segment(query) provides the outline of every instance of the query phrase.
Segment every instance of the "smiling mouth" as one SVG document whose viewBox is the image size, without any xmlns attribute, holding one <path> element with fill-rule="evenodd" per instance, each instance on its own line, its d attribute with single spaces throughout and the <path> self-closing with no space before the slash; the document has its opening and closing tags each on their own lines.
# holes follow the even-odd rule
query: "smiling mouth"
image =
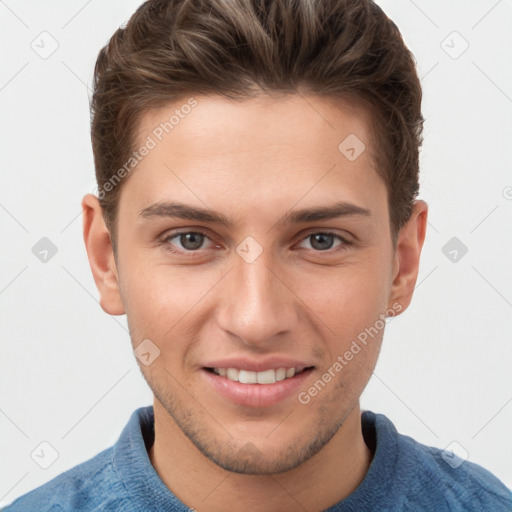
<svg viewBox="0 0 512 512">
<path fill-rule="evenodd" d="M 298 367 L 270 369 L 258 372 L 245 370 L 241 370 L 236 368 L 204 368 L 208 371 L 232 381 L 244 384 L 272 384 L 292 378 L 306 371 L 315 368 L 311 366 L 312 367 Z"/>
</svg>

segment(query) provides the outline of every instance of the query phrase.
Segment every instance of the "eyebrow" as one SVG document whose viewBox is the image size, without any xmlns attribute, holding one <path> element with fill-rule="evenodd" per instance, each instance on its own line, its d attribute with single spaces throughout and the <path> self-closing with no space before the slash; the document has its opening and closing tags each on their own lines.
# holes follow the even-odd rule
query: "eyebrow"
<svg viewBox="0 0 512 512">
<path fill-rule="evenodd" d="M 232 224 L 227 217 L 220 213 L 212 210 L 192 206 L 177 202 L 160 202 L 154 204 L 139 211 L 139 216 L 148 219 L 156 217 L 167 217 L 204 222 L 215 223 L 230 228 Z M 371 216 L 371 211 L 367 209 L 349 202 L 342 201 L 329 206 L 316 207 L 292 211 L 285 214 L 279 223 L 284 224 L 294 224 L 317 221 L 349 216 Z"/>
</svg>

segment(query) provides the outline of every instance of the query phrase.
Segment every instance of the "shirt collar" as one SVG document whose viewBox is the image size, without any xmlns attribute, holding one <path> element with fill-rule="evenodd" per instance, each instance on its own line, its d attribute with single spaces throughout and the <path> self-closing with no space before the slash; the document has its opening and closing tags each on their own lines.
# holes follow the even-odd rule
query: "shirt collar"
<svg viewBox="0 0 512 512">
<path fill-rule="evenodd" d="M 152 405 L 135 410 L 114 447 L 113 456 L 113 464 L 129 495 L 133 505 L 142 511 L 155 510 L 166 512 L 189 512 L 190 510 L 171 492 L 160 478 L 149 459 L 148 452 L 154 441 L 154 413 Z M 365 442 L 373 453 L 373 458 L 367 474 L 356 490 L 344 500 L 330 508 L 325 512 L 341 512 L 347 510 L 356 510 L 360 511 L 373 510 L 380 496 L 389 496 L 396 493 L 398 499 L 400 493 L 396 489 L 395 479 L 391 476 L 397 471 L 399 451 L 397 442 L 398 434 L 392 422 L 382 414 L 376 414 L 370 411 L 364 411 L 361 416 L 362 430 Z"/>
</svg>

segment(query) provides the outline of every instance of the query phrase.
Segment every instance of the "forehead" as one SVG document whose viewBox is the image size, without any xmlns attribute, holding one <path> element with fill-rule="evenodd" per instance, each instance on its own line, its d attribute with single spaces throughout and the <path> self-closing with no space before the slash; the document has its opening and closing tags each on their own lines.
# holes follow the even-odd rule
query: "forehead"
<svg viewBox="0 0 512 512">
<path fill-rule="evenodd" d="M 151 140 L 151 149 L 142 159 L 121 192 L 122 196 L 130 195 L 130 201 L 143 207 L 169 196 L 185 197 L 208 204 L 219 203 L 219 198 L 226 200 L 228 194 L 233 199 L 244 204 L 272 206 L 281 203 L 290 207 L 301 198 L 317 203 L 328 195 L 334 199 L 371 204 L 385 188 L 374 168 L 373 145 L 366 111 L 355 104 L 312 96 L 297 95 L 265 96 L 237 101 L 217 96 L 193 96 L 145 113 L 140 120 L 136 148 Z M 343 197 L 333 197 L 343 192 Z"/>
<path fill-rule="evenodd" d="M 189 143 L 199 142 L 189 156 L 205 156 L 209 153 L 217 153 L 226 148 L 231 150 L 235 146 L 242 151 L 257 152 L 264 146 L 294 145 L 297 151 L 302 147 L 305 153 L 328 147 L 337 149 L 340 142 L 348 135 L 355 135 L 365 144 L 368 157 L 373 151 L 373 142 L 369 128 L 369 110 L 359 102 L 300 94 L 263 95 L 249 99 L 235 100 L 216 95 L 184 97 L 164 107 L 148 111 L 141 116 L 136 137 L 141 143 L 149 134 L 158 144 L 170 138 Z"/>
</svg>

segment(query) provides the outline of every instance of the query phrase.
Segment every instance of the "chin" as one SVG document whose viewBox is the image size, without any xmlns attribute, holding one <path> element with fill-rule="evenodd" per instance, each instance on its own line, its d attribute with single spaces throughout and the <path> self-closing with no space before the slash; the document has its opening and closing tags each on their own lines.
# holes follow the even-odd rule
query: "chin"
<svg viewBox="0 0 512 512">
<path fill-rule="evenodd" d="M 247 442 L 239 448 L 226 449 L 226 445 L 224 445 L 222 450 L 216 449 L 209 449 L 197 443 L 196 446 L 203 454 L 220 467 L 227 471 L 240 474 L 253 475 L 268 475 L 281 473 L 289 471 L 299 466 L 316 453 L 320 448 L 306 446 L 299 450 L 296 446 L 277 453 L 273 447 L 265 450 L 260 450 L 253 442 Z"/>
<path fill-rule="evenodd" d="M 241 436 L 237 438 L 236 434 L 226 439 L 225 432 L 218 435 L 204 428 L 191 428 L 187 423 L 179 425 L 182 431 L 202 454 L 221 468 L 230 472 L 249 475 L 270 475 L 290 471 L 301 465 L 316 455 L 334 436 L 341 426 L 342 421 L 329 426 L 325 421 L 316 428 L 304 427 L 305 432 L 301 433 L 296 430 L 300 425 L 293 424 L 295 432 L 290 432 L 290 426 L 284 423 L 280 426 L 283 430 L 269 439 L 269 433 L 263 434 L 258 438 L 248 441 Z"/>
<path fill-rule="evenodd" d="M 158 401 L 178 428 L 204 456 L 223 469 L 230 472 L 249 475 L 270 475 L 290 471 L 314 457 L 333 437 L 341 427 L 347 415 L 342 413 L 344 407 L 337 407 L 338 416 L 333 415 L 331 408 L 321 406 L 305 414 L 304 409 L 299 409 L 302 414 L 289 414 L 271 428 L 263 428 L 259 419 L 252 420 L 245 427 L 231 423 L 224 427 L 214 417 L 204 413 L 204 409 L 182 400 L 179 394 L 170 392 L 168 388 L 156 386 L 147 378 L 148 383 Z M 266 427 L 268 423 L 264 421 Z"/>
</svg>

